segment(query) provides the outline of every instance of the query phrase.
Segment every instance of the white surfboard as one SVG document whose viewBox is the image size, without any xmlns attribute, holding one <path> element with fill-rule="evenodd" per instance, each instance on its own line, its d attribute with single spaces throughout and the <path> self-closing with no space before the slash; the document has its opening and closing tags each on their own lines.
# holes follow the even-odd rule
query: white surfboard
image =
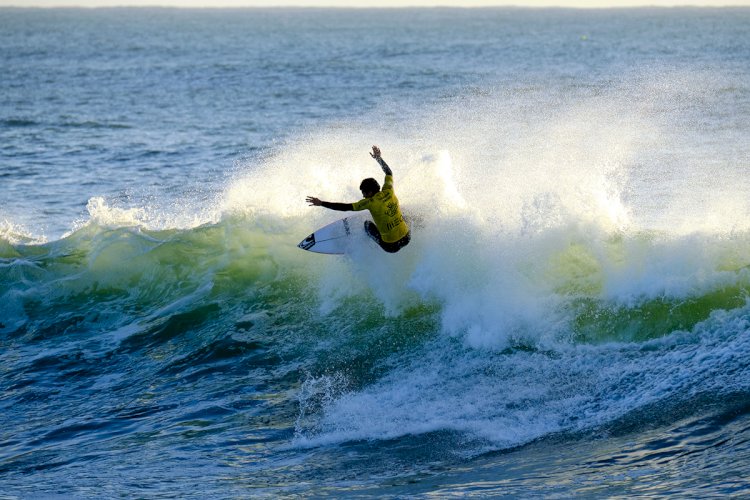
<svg viewBox="0 0 750 500">
<path fill-rule="evenodd" d="M 353 241 L 355 236 L 360 234 L 365 235 L 364 220 L 361 216 L 353 216 L 338 220 L 319 229 L 308 236 L 298 244 L 298 247 L 304 250 L 325 254 L 345 254 Z"/>
</svg>

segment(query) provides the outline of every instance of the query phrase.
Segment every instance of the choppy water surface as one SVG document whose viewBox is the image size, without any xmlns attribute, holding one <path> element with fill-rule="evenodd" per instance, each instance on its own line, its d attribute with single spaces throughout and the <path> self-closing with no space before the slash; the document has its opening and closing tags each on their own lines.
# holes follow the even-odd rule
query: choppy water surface
<svg viewBox="0 0 750 500">
<path fill-rule="evenodd" d="M 333 10 L 1 9 L 0 14 L 0 353 L 0 489 L 5 496 L 160 497 L 505 495 L 526 496 L 741 495 L 750 478 L 750 305 L 750 185 L 748 179 L 750 120 L 750 9 L 527 10 L 517 9 Z M 339 214 L 306 206 L 305 195 L 354 202 L 360 179 L 381 173 L 366 151 L 376 143 L 393 169 L 403 209 L 423 220 L 406 250 L 390 256 L 362 240 L 346 258 L 302 253 L 295 243 Z"/>
</svg>

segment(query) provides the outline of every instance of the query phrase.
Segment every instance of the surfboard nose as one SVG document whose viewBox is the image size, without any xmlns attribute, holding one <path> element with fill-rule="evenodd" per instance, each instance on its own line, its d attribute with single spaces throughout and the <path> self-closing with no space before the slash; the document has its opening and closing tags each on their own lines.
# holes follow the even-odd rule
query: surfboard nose
<svg viewBox="0 0 750 500">
<path fill-rule="evenodd" d="M 302 248 L 300 249 L 307 250 L 311 248 L 311 247 L 315 245 L 315 234 L 311 234 L 303 240 L 298 244 L 298 248 Z"/>
</svg>

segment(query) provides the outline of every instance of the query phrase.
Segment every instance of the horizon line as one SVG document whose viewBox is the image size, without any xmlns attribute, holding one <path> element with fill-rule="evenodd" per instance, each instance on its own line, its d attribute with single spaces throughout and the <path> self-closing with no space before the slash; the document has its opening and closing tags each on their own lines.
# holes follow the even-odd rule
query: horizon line
<svg viewBox="0 0 750 500">
<path fill-rule="evenodd" d="M 126 3 L 115 5 L 84 5 L 71 3 L 66 5 L 29 5 L 24 1 L 24 5 L 18 4 L 0 4 L 0 8 L 28 10 L 39 9 L 119 9 L 127 8 L 136 9 L 146 9 L 207 10 L 262 10 L 308 9 L 364 10 L 433 9 L 526 9 L 530 10 L 549 9 L 594 10 L 639 9 L 679 9 L 683 8 L 702 9 L 749 8 L 750 3 L 727 3 L 716 5 L 711 3 L 662 5 L 651 3 L 646 3 L 631 5 L 620 5 L 592 6 L 551 4 L 547 5 L 521 5 L 517 4 L 499 5 L 367 5 L 360 6 L 320 5 L 313 6 L 296 4 L 267 6 L 265 5 L 176 5 L 155 3 L 151 4 L 134 4 Z"/>
</svg>

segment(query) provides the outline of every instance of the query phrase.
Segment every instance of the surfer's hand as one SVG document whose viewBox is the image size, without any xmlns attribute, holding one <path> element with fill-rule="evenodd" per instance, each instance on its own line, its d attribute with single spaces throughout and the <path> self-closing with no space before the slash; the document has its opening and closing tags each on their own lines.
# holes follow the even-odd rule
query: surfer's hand
<svg viewBox="0 0 750 500">
<path fill-rule="evenodd" d="M 380 150 L 377 146 L 373 145 L 372 148 L 372 152 L 370 153 L 371 157 L 375 159 L 379 159 L 381 156 L 381 154 Z"/>
<path fill-rule="evenodd" d="M 308 196 L 306 199 L 310 206 L 319 206 L 322 204 L 321 200 L 315 197 Z"/>
</svg>

